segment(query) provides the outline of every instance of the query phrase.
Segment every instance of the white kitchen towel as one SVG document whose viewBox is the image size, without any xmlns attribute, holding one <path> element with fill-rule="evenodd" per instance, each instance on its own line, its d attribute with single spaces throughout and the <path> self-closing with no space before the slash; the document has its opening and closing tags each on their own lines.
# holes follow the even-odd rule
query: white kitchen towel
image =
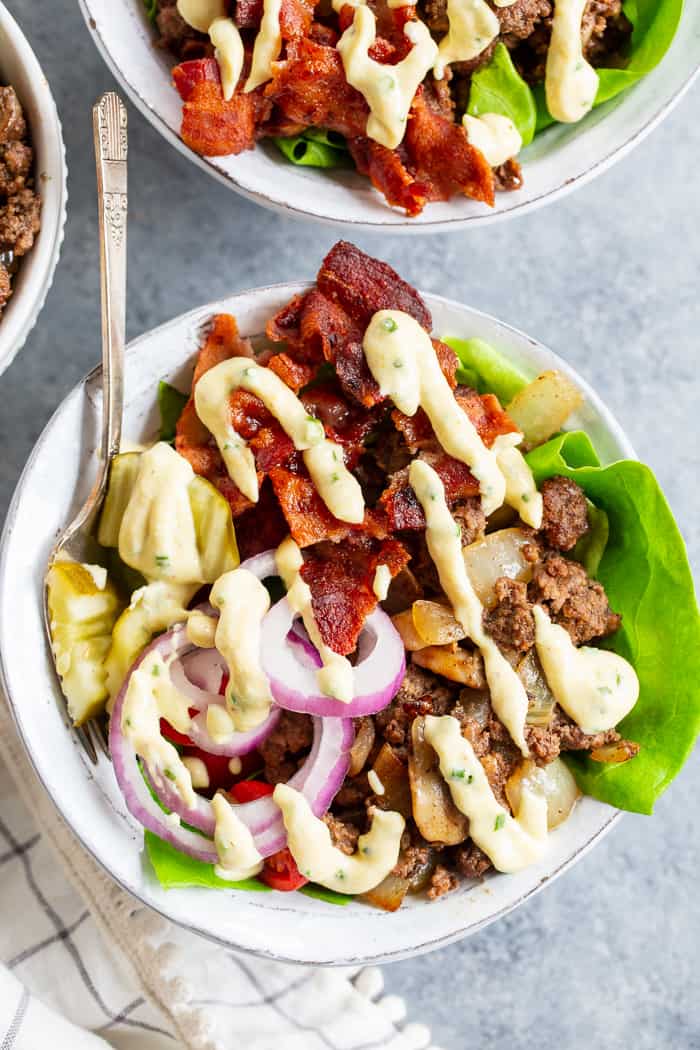
<svg viewBox="0 0 700 1050">
<path fill-rule="evenodd" d="M 109 1050 L 241 1050 L 423 1050 L 430 1045 L 430 1032 L 423 1024 L 406 1022 L 404 1002 L 398 997 L 382 995 L 383 979 L 379 969 L 345 970 L 300 967 L 265 961 L 217 947 L 162 920 L 123 892 L 80 847 L 37 781 L 16 734 L 4 702 L 0 696 L 0 1050 Z"/>
</svg>

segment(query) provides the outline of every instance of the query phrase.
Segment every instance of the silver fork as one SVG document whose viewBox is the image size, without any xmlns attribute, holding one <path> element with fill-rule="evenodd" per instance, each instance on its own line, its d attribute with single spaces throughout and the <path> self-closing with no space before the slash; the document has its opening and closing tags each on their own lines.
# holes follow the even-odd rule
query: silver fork
<svg viewBox="0 0 700 1050">
<path fill-rule="evenodd" d="M 102 379 L 103 405 L 101 451 L 97 477 L 87 500 L 59 537 L 49 556 L 47 573 L 57 558 L 82 562 L 94 560 L 97 549 L 94 531 L 106 491 L 111 460 L 119 452 L 122 426 L 123 400 L 123 361 L 125 337 L 126 297 L 127 169 L 127 112 L 118 95 L 110 91 L 101 97 L 93 108 L 93 128 L 97 176 L 100 248 L 102 335 Z M 98 719 L 92 719 L 81 727 L 73 729 L 93 764 L 97 764 L 97 749 L 108 755 L 105 727 Z M 46 580 L 44 587 L 44 617 L 47 634 L 51 642 Z"/>
</svg>

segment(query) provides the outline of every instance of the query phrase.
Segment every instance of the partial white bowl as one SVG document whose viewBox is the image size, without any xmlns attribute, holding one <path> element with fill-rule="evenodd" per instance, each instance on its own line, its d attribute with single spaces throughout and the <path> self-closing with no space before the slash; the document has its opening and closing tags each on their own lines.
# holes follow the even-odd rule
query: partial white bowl
<svg viewBox="0 0 700 1050">
<path fill-rule="evenodd" d="M 347 224 L 360 229 L 389 229 L 392 233 L 449 231 L 503 220 L 537 208 L 581 186 L 629 152 L 668 113 L 690 85 L 700 66 L 700 0 L 686 0 L 682 20 L 671 48 L 657 69 L 632 89 L 592 112 L 581 125 L 557 125 L 538 137 L 522 155 L 525 184 L 516 193 L 499 193 L 493 209 L 464 198 L 430 204 L 418 218 L 408 219 L 401 211 L 390 208 L 365 178 L 351 171 L 331 172 L 295 166 L 284 160 L 272 142 L 236 157 L 204 159 L 187 148 L 180 140 L 181 102 L 171 83 L 169 55 L 153 47 L 154 35 L 144 13 L 144 0 L 80 0 L 82 11 L 96 45 L 134 103 L 170 143 L 200 167 L 232 189 L 267 207 L 332 224 Z"/>
<path fill-rule="evenodd" d="M 63 816 L 88 851 L 128 891 L 161 914 L 216 941 L 263 956 L 300 963 L 343 964 L 396 959 L 424 952 L 467 936 L 525 901 L 592 847 L 620 816 L 611 807 L 584 797 L 567 822 L 552 833 L 549 851 L 543 863 L 515 875 L 495 875 L 479 885 L 467 885 L 435 902 L 412 898 L 394 915 L 354 902 L 342 908 L 294 894 L 265 894 L 195 889 L 163 891 L 143 860 L 141 828 L 129 817 L 109 762 L 103 758 L 95 771 L 68 730 L 64 706 L 42 626 L 42 582 L 47 556 L 58 532 L 92 486 L 98 445 L 101 399 L 97 369 L 73 390 L 58 409 L 36 445 L 18 485 L 0 544 L 0 676 L 21 736 L 40 779 Z M 156 386 L 163 377 L 186 390 L 202 324 L 218 311 L 234 312 L 242 332 L 251 336 L 262 332 L 267 318 L 306 286 L 292 283 L 245 292 L 188 313 L 139 338 L 127 349 L 125 439 L 136 442 L 153 438 L 157 430 Z M 604 462 L 635 455 L 628 440 L 598 396 L 556 355 L 527 336 L 480 312 L 436 296 L 426 296 L 437 334 L 481 337 L 503 351 L 530 377 L 555 366 L 570 375 L 584 391 L 585 403 L 572 424 L 586 428 Z"/>
<path fill-rule="evenodd" d="M 35 173 L 37 188 L 42 198 L 42 226 L 31 251 L 23 258 L 14 283 L 14 292 L 0 320 L 0 374 L 7 368 L 25 342 L 38 317 L 52 283 L 63 240 L 67 200 L 67 169 L 60 121 L 49 84 L 24 34 L 4 4 L 0 3 L 0 82 L 15 88 L 25 111 L 35 155 Z"/>
</svg>

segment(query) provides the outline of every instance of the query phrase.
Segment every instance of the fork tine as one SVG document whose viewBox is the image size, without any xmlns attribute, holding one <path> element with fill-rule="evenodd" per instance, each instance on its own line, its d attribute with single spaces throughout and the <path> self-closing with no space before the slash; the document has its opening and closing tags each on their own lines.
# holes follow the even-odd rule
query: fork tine
<svg viewBox="0 0 700 1050">
<path fill-rule="evenodd" d="M 86 726 L 74 727 L 73 731 L 77 739 L 93 765 L 98 765 L 98 758 L 96 750 L 88 730 Z"/>
<path fill-rule="evenodd" d="M 91 733 L 91 738 L 98 748 L 108 759 L 110 758 L 108 738 L 107 730 L 103 721 L 97 718 L 89 721 L 88 725 Z"/>
</svg>

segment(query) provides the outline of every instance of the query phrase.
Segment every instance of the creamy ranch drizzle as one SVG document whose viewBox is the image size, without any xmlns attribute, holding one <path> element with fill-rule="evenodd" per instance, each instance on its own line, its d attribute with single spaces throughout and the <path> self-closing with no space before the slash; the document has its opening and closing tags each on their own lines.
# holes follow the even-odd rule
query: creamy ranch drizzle
<svg viewBox="0 0 700 1050">
<path fill-rule="evenodd" d="M 230 677 L 226 692 L 226 700 L 234 728 L 242 733 L 262 724 L 269 713 L 272 700 L 267 677 L 261 668 L 260 657 L 261 623 L 270 606 L 269 593 L 262 583 L 248 570 L 240 568 L 221 576 L 212 587 L 210 602 L 220 613 L 215 636 L 216 647 L 227 663 Z"/>
<path fill-rule="evenodd" d="M 215 618 L 209 616 L 198 610 L 193 610 L 187 617 L 187 621 L 186 630 L 188 639 L 191 643 L 199 648 L 214 648 L 216 645 L 216 630 L 218 622 Z"/>
<path fill-rule="evenodd" d="M 258 484 L 254 457 L 243 438 L 232 427 L 229 416 L 228 397 L 236 388 L 244 389 L 258 396 L 279 422 L 298 450 L 302 451 L 305 464 L 320 496 L 331 512 L 341 520 L 355 524 L 362 523 L 364 516 L 364 500 L 359 483 L 345 466 L 340 447 L 326 438 L 322 422 L 310 415 L 304 405 L 275 373 L 244 358 L 234 358 L 222 362 L 203 375 L 195 387 L 195 406 L 198 417 L 214 436 L 230 476 L 244 495 L 255 503 L 258 498 Z"/>
<path fill-rule="evenodd" d="M 131 674 L 122 710 L 121 726 L 124 737 L 131 743 L 135 751 L 144 761 L 156 784 L 164 784 L 167 779 L 187 805 L 194 805 L 195 799 L 190 772 L 183 763 L 175 747 L 161 736 L 159 718 L 164 717 L 178 732 L 187 733 L 190 723 L 188 698 L 178 691 L 170 680 L 169 663 L 164 660 L 159 652 L 151 652 Z"/>
<path fill-rule="evenodd" d="M 381 564 L 376 567 L 373 583 L 373 592 L 379 601 L 383 601 L 386 599 L 392 579 L 391 572 L 387 565 Z"/>
<path fill-rule="evenodd" d="M 276 555 L 277 568 L 287 590 L 286 598 L 294 612 L 301 616 L 308 635 L 318 652 L 323 666 L 317 671 L 317 681 L 320 689 L 326 695 L 348 704 L 353 698 L 354 690 L 352 665 L 346 658 L 336 653 L 326 645 L 322 638 L 313 612 L 311 591 L 300 575 L 303 559 L 300 548 L 290 536 L 277 548 Z"/>
<path fill-rule="evenodd" d="M 183 583 L 204 582 L 188 486 L 195 477 L 191 465 L 169 445 L 159 442 L 140 456 L 138 473 L 120 526 L 118 542 L 119 554 L 124 562 L 150 579 L 163 579 Z"/>
<path fill-rule="evenodd" d="M 263 859 L 256 847 L 251 832 L 236 814 L 234 809 L 222 794 L 217 793 L 212 800 L 212 808 L 215 819 L 215 830 L 214 841 L 219 858 L 219 863 L 215 868 L 215 875 L 229 881 L 239 881 L 257 875 L 263 866 Z"/>
<path fill-rule="evenodd" d="M 459 723 L 453 716 L 437 717 L 430 715 L 425 718 L 425 738 L 438 755 L 441 772 L 448 786 L 455 805 L 469 820 L 469 834 L 478 847 L 489 857 L 497 870 L 507 873 L 519 871 L 537 861 L 543 854 L 547 841 L 547 801 L 523 783 L 519 810 L 516 819 L 496 800 L 485 772 L 471 745 L 461 734 Z"/>
<path fill-rule="evenodd" d="M 208 33 L 215 50 L 215 56 L 219 65 L 224 99 L 229 100 L 233 95 L 242 71 L 244 59 L 244 50 L 241 35 L 233 20 L 227 16 L 225 0 L 177 0 L 177 10 L 186 23 L 202 33 Z"/>
<path fill-rule="evenodd" d="M 446 66 L 456 61 L 469 61 L 481 53 L 500 34 L 500 22 L 495 14 L 484 0 L 448 0 L 449 31 L 440 42 L 438 55 L 434 68 L 435 79 L 442 79 Z"/>
<path fill-rule="evenodd" d="M 495 641 L 486 634 L 482 626 L 483 609 L 470 581 L 462 554 L 461 531 L 451 514 L 445 498 L 444 486 L 438 474 L 424 461 L 414 460 L 409 467 L 409 481 L 423 509 L 427 523 L 426 540 L 430 555 L 437 569 L 441 585 L 453 608 L 455 616 L 481 652 L 494 710 L 523 754 L 529 753 L 524 734 L 524 729 L 528 706 L 527 693 L 519 677 L 500 651 Z"/>
<path fill-rule="evenodd" d="M 281 810 L 288 837 L 288 846 L 301 873 L 313 881 L 330 889 L 354 895 L 366 892 L 379 884 L 397 863 L 405 821 L 397 812 L 374 810 L 370 831 L 359 837 L 357 852 L 349 857 L 333 846 L 330 832 L 325 823 L 314 815 L 305 797 L 299 792 L 284 784 L 278 784 L 272 797 Z"/>
<path fill-rule="evenodd" d="M 474 426 L 456 401 L 441 368 L 429 335 L 413 318 L 403 312 L 386 310 L 375 313 L 364 336 L 363 347 L 369 368 L 382 393 L 390 398 L 400 411 L 412 417 L 421 406 L 429 418 L 441 447 L 450 455 L 468 465 L 481 486 L 484 513 L 488 515 L 504 503 L 506 484 L 494 452 L 485 446 Z"/>
<path fill-rule="evenodd" d="M 519 153 L 522 146 L 522 138 L 511 119 L 501 114 L 493 113 L 485 113 L 479 116 L 464 114 L 463 123 L 470 143 L 482 153 L 491 167 L 498 167 Z"/>
<path fill-rule="evenodd" d="M 281 0 L 264 0 L 263 13 L 259 31 L 255 41 L 253 53 L 251 71 L 245 86 L 245 91 L 250 92 L 271 78 L 272 74 L 272 64 L 279 56 L 282 42 L 280 24 Z"/>
<path fill-rule="evenodd" d="M 550 46 L 547 53 L 545 79 L 546 104 L 554 120 L 570 123 L 581 120 L 592 108 L 597 93 L 599 80 L 596 71 L 584 58 L 581 35 L 581 26 L 586 0 L 555 0 Z"/>
<path fill-rule="evenodd" d="M 516 510 L 523 521 L 537 530 L 541 529 L 543 513 L 543 499 L 537 489 L 532 473 L 524 457 L 517 447 L 523 440 L 523 436 L 520 432 L 497 436 L 492 447 L 506 484 L 505 502 Z"/>
<path fill-rule="evenodd" d="M 341 54 L 347 82 L 363 95 L 370 109 L 366 132 L 367 136 L 390 149 L 396 148 L 403 140 L 409 110 L 417 89 L 434 63 L 438 50 L 426 25 L 419 20 L 405 24 L 404 33 L 413 45 L 409 53 L 395 65 L 382 64 L 371 58 L 368 53 L 376 38 L 376 19 L 374 13 L 365 5 L 356 6 L 353 22 L 338 41 L 337 50 Z"/>
<path fill-rule="evenodd" d="M 631 665 L 616 653 L 588 647 L 576 648 L 566 629 L 551 622 L 546 612 L 539 605 L 534 610 L 537 652 L 551 690 L 558 703 L 585 733 L 591 734 L 611 729 L 634 707 L 639 695 L 639 684 L 637 676 Z"/>
</svg>

